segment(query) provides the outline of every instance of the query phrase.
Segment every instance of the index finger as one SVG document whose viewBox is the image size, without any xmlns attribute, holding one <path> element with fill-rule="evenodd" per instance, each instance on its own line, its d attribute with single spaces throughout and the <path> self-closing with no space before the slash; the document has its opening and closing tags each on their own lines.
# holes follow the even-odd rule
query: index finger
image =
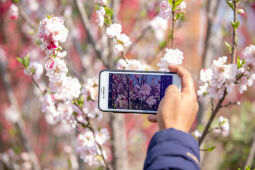
<svg viewBox="0 0 255 170">
<path fill-rule="evenodd" d="M 181 66 L 177 66 L 171 65 L 168 67 L 171 72 L 173 72 L 177 73 L 177 74 L 181 79 L 182 86 L 181 89 L 182 87 L 182 92 L 191 94 L 195 94 L 194 83 L 191 75 L 186 69 Z"/>
</svg>

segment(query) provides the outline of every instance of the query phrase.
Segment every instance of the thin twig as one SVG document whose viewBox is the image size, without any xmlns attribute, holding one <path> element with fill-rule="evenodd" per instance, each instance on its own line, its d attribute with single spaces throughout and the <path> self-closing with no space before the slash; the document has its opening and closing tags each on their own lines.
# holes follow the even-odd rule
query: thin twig
<svg viewBox="0 0 255 170">
<path fill-rule="evenodd" d="M 223 96 L 218 102 L 215 109 L 214 110 L 211 115 L 209 120 L 208 121 L 204 130 L 200 139 L 199 140 L 199 146 L 200 146 L 205 138 L 209 131 L 209 129 L 215 117 L 220 109 L 221 107 L 222 109 L 222 104 L 227 94 L 227 90 L 225 88 Z"/>
<path fill-rule="evenodd" d="M 151 30 L 151 26 L 150 25 L 146 27 L 141 31 L 141 33 L 139 35 L 132 43 L 129 47 L 127 51 L 127 54 L 132 51 L 132 50 L 138 42 L 139 42 L 144 38 L 146 33 L 150 30 Z"/>
<path fill-rule="evenodd" d="M 21 17 L 33 30 L 37 30 L 37 25 L 36 27 L 37 24 L 33 22 L 34 21 L 30 19 L 24 11 L 20 4 L 16 5 L 18 6 L 19 13 Z"/>
<path fill-rule="evenodd" d="M 233 38 L 231 53 L 231 63 L 235 64 L 236 60 L 236 55 L 237 39 L 237 28 L 233 26 L 232 25 L 233 31 L 233 35 L 232 39 Z M 233 8 L 234 16 L 234 21 L 232 22 L 236 23 L 237 21 L 237 0 L 233 0 L 232 3 L 233 1 L 233 6 L 234 10 Z"/>
<path fill-rule="evenodd" d="M 128 64 L 128 62 L 123 52 L 121 52 L 121 55 L 123 59 L 124 59 L 127 64 Z"/>
<path fill-rule="evenodd" d="M 208 66 L 208 62 L 209 64 L 211 61 L 211 57 L 207 57 L 211 55 L 208 55 L 211 49 L 213 49 L 214 48 L 210 48 L 215 40 L 215 34 L 213 34 L 213 28 L 212 30 L 214 23 L 214 18 L 217 17 L 217 13 L 219 6 L 221 0 L 214 1 L 210 0 L 207 0 L 206 5 L 206 10 L 205 10 L 207 18 L 206 18 L 207 20 L 206 35 L 205 34 L 204 46 L 202 54 L 202 68 L 204 68 Z"/>
<path fill-rule="evenodd" d="M 208 130 L 208 134 L 212 132 L 217 129 L 221 129 L 218 127 L 214 127 L 216 128 L 212 128 Z"/>
<path fill-rule="evenodd" d="M 214 112 L 214 108 L 213 99 L 211 99 L 211 112 Z"/>
<path fill-rule="evenodd" d="M 78 9 L 79 13 L 81 17 L 82 23 L 87 35 L 89 41 L 88 41 L 92 46 L 97 56 L 103 63 L 106 67 L 109 67 L 107 61 L 104 60 L 102 52 L 99 50 L 96 44 L 96 42 L 93 37 L 91 31 L 92 30 L 90 24 L 85 8 L 83 6 L 83 2 L 82 4 L 81 0 L 75 0 L 75 3 Z"/>
<path fill-rule="evenodd" d="M 236 102 L 230 102 L 227 104 L 221 106 L 223 107 L 227 107 L 232 105 L 236 105 L 238 103 Z"/>
<path fill-rule="evenodd" d="M 171 43 L 170 47 L 173 48 L 174 44 L 174 38 L 175 24 L 175 12 L 174 8 L 175 0 L 173 0 L 172 11 L 172 24 L 171 39 Z"/>
<path fill-rule="evenodd" d="M 255 149 L 255 134 L 254 132 L 251 146 L 250 152 L 245 164 L 245 167 L 250 166 L 251 166 L 254 159 Z"/>
</svg>

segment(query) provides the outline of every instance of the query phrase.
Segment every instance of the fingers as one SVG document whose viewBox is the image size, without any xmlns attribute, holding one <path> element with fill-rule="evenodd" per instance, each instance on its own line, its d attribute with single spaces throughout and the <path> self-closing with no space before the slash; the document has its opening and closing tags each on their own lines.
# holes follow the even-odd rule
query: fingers
<svg viewBox="0 0 255 170">
<path fill-rule="evenodd" d="M 177 73 L 178 75 L 181 79 L 182 85 L 182 92 L 191 94 L 195 94 L 194 83 L 191 75 L 186 69 L 181 66 L 176 66 L 170 65 L 169 68 L 170 71 L 173 72 Z"/>
<path fill-rule="evenodd" d="M 153 123 L 157 123 L 157 116 L 155 115 L 148 115 L 147 119 L 149 119 L 147 120 Z"/>
<path fill-rule="evenodd" d="M 177 86 L 175 85 L 170 85 L 166 88 L 164 96 L 171 95 L 171 96 L 175 95 L 179 95 L 180 93 L 180 92 Z"/>
</svg>

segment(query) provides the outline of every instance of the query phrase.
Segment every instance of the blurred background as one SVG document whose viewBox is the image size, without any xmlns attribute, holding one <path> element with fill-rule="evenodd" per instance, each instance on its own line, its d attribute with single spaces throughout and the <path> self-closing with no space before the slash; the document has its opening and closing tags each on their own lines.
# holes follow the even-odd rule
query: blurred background
<svg viewBox="0 0 255 170">
<path fill-rule="evenodd" d="M 89 77 L 98 77 L 98 73 L 105 68 L 115 68 L 116 60 L 121 57 L 112 52 L 104 34 L 104 29 L 97 26 L 96 21 L 95 5 L 93 0 L 81 0 L 90 27 L 86 27 L 77 6 L 77 0 L 15 0 L 19 9 L 17 18 L 13 18 L 10 14 L 10 7 L 13 2 L 9 0 L 0 0 L 0 143 L 0 169 L 31 169 L 31 163 L 36 164 L 38 169 L 102 169 L 102 167 L 91 167 L 84 163 L 75 153 L 75 134 L 68 132 L 58 124 L 53 125 L 48 122 L 45 114 L 41 112 L 40 94 L 33 84 L 30 78 L 24 74 L 22 66 L 15 58 L 25 56 L 29 53 L 31 59 L 45 63 L 45 55 L 40 48 L 40 41 L 37 35 L 38 23 L 47 15 L 62 16 L 69 31 L 68 40 L 62 45 L 67 52 L 66 61 L 72 75 L 76 76 L 81 80 L 85 80 Z M 223 41 L 231 42 L 232 36 L 231 22 L 233 17 L 232 9 L 223 0 L 186 0 L 187 7 L 183 18 L 176 23 L 175 40 L 175 46 L 184 52 L 184 60 L 183 65 L 191 72 L 197 86 L 198 84 L 200 70 L 211 65 L 212 60 L 221 56 L 228 55 L 228 50 Z M 255 168 L 254 154 L 255 150 L 255 104 L 254 87 L 250 87 L 248 91 L 241 96 L 236 90 L 230 94 L 227 100 L 240 101 L 240 105 L 222 109 L 219 114 L 229 118 L 231 130 L 229 136 L 223 136 L 211 133 L 206 139 L 206 146 L 217 146 L 210 152 L 201 152 L 201 169 L 210 170 L 232 170 L 244 167 L 249 160 Z M 134 45 L 126 54 L 127 58 L 141 60 L 155 67 L 163 53 L 163 49 L 168 46 L 171 21 L 168 22 L 168 28 L 164 33 L 164 38 L 157 37 L 154 30 L 150 26 L 150 22 L 159 12 L 159 0 L 112 0 L 110 3 L 114 12 L 114 20 L 122 25 L 123 32 L 129 36 Z M 157 130 L 157 125 L 149 123 L 146 115 L 103 113 L 103 118 L 100 123 L 101 127 L 106 127 L 110 130 L 112 138 L 107 147 L 110 161 L 115 169 L 126 170 L 142 169 L 149 141 Z M 239 39 L 238 43 L 237 54 L 241 55 L 242 50 L 248 45 L 255 43 L 255 0 L 242 0 L 239 6 L 244 9 L 244 13 L 238 16 L 240 23 L 238 34 Z M 210 105 L 201 103 L 198 116 L 192 130 L 203 129 L 208 119 L 210 111 Z M 89 30 L 102 54 L 106 59 L 108 66 L 106 67 L 98 57 L 88 36 Z M 47 84 L 48 80 L 44 72 L 39 84 L 44 88 Z M 11 167 L 6 166 L 6 161 L 10 163 Z"/>
</svg>

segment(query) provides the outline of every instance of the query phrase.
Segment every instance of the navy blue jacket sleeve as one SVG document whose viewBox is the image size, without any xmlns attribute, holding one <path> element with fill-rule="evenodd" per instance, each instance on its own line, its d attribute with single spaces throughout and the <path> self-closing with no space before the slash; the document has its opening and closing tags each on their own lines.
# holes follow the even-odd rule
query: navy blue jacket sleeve
<svg viewBox="0 0 255 170">
<path fill-rule="evenodd" d="M 171 128 L 169 129 L 163 130 L 156 133 L 152 138 L 148 147 L 146 159 L 144 165 L 144 170 L 157 170 L 161 169 L 166 170 L 200 170 L 199 166 L 199 162 L 200 158 L 198 142 L 190 134 Z"/>
</svg>

